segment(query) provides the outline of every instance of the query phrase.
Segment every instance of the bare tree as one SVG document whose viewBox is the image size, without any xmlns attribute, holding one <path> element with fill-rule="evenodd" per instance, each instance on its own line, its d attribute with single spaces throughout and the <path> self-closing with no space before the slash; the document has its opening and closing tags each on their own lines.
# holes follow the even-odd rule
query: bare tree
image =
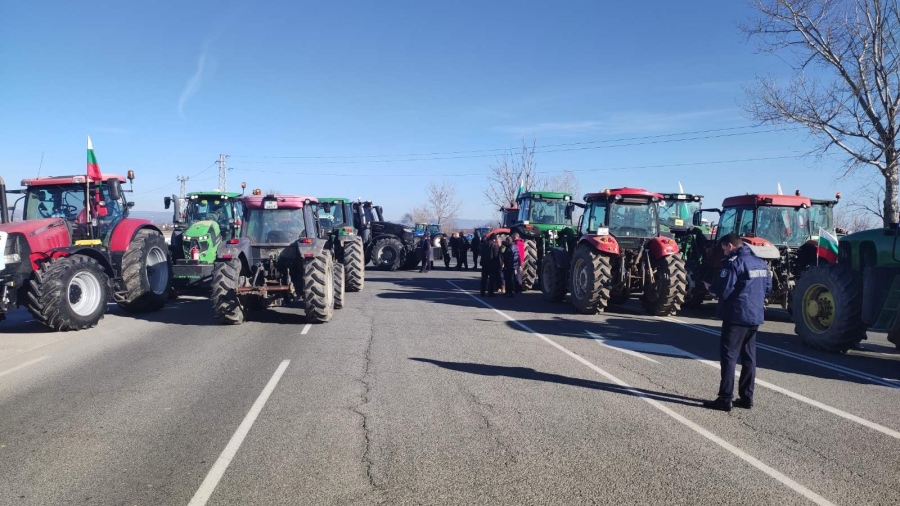
<svg viewBox="0 0 900 506">
<path fill-rule="evenodd" d="M 536 140 L 532 140 L 530 147 L 526 142 L 523 137 L 521 151 L 510 150 L 502 154 L 490 168 L 488 188 L 484 192 L 485 197 L 492 203 L 498 207 L 514 206 L 520 185 L 527 189 L 533 189 L 541 184 L 535 161 Z"/>
<path fill-rule="evenodd" d="M 759 78 L 756 87 L 748 90 L 749 101 L 748 112 L 761 122 L 773 124 L 792 123 L 806 127 L 821 142 L 812 152 L 822 155 L 835 148 L 846 155 L 844 175 L 864 166 L 875 167 L 884 178 L 883 221 L 885 225 L 898 220 L 898 142 L 900 99 L 900 0 L 751 0 L 760 15 L 755 21 L 742 27 L 746 34 L 760 39 L 761 51 L 785 55 L 795 74 L 788 84 L 780 86 L 773 77 Z"/>
<path fill-rule="evenodd" d="M 415 206 L 409 211 L 402 216 L 401 221 L 402 224 L 412 226 L 418 223 L 432 223 L 434 215 L 426 204 L 420 204 Z"/>
<path fill-rule="evenodd" d="M 565 170 L 562 172 L 550 177 L 545 185 L 546 189 L 552 191 L 571 193 L 574 197 L 579 198 L 580 185 L 573 171 Z"/>
<path fill-rule="evenodd" d="M 457 190 L 453 183 L 445 181 L 439 184 L 434 183 L 430 183 L 428 188 L 431 214 L 434 217 L 435 221 L 442 229 L 455 219 L 461 206 L 456 194 Z"/>
<path fill-rule="evenodd" d="M 869 212 L 858 210 L 849 209 L 835 214 L 835 228 L 850 232 L 856 232 L 878 227 L 882 223 L 881 219 Z"/>
<path fill-rule="evenodd" d="M 854 214 L 868 214 L 878 218 L 878 221 L 884 223 L 884 211 L 883 207 L 884 197 L 884 187 L 879 184 L 869 184 L 859 189 L 854 197 L 847 204 L 848 211 Z"/>
</svg>

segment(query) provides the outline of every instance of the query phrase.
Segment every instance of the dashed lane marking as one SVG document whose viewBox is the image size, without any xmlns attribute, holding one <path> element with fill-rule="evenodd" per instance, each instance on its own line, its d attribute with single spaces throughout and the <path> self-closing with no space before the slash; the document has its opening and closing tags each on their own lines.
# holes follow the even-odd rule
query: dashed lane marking
<svg viewBox="0 0 900 506">
<path fill-rule="evenodd" d="M 43 356 L 38 358 L 25 362 L 19 365 L 4 371 L 0 373 L 0 377 L 1 377 L 14 372 L 20 370 L 51 357 L 49 356 Z"/>
<path fill-rule="evenodd" d="M 309 331 L 311 327 L 311 324 L 307 323 L 303 328 L 301 332 L 301 335 L 306 335 Z"/>
</svg>

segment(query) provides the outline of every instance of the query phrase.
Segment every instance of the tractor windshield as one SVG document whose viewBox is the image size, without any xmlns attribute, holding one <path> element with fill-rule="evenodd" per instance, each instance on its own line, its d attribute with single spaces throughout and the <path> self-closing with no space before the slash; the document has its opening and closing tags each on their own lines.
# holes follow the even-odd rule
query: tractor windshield
<svg viewBox="0 0 900 506">
<path fill-rule="evenodd" d="M 690 227 L 693 223 L 693 218 L 695 213 L 701 209 L 701 202 L 682 200 L 669 200 L 660 204 L 659 211 L 659 220 L 661 224 L 674 229 Z"/>
<path fill-rule="evenodd" d="M 318 211 L 318 216 L 320 223 L 323 228 L 329 229 L 346 224 L 346 219 L 344 213 L 343 203 L 337 202 L 332 204 L 320 204 Z"/>
<path fill-rule="evenodd" d="M 304 216 L 303 209 L 277 209 L 273 210 L 255 209 L 247 209 L 246 218 L 247 236 L 253 244 L 288 244 L 292 243 L 305 234 Z"/>
<path fill-rule="evenodd" d="M 623 236 L 646 237 L 652 237 L 657 235 L 658 229 L 656 206 L 648 201 L 637 203 L 618 201 L 610 204 L 609 217 L 608 221 L 610 234 L 617 237 Z"/>
<path fill-rule="evenodd" d="M 429 236 L 432 236 L 436 234 L 440 233 L 440 228 L 437 224 L 432 224 L 427 227 L 427 232 Z"/>
<path fill-rule="evenodd" d="M 834 229 L 833 206 L 819 203 L 813 203 L 809 211 L 809 216 L 812 235 L 819 235 L 819 230 L 820 228 L 833 233 Z"/>
<path fill-rule="evenodd" d="M 566 210 L 569 205 L 569 201 L 562 199 L 555 199 L 534 198 L 523 200 L 520 205 L 520 216 L 523 220 L 528 219 L 531 223 L 538 224 L 566 224 L 571 225 L 571 219 L 566 219 Z"/>
<path fill-rule="evenodd" d="M 32 186 L 27 189 L 24 213 L 24 219 L 36 219 L 56 217 L 62 218 L 70 222 L 86 224 L 90 221 L 85 210 L 85 186 L 81 184 L 63 185 Z M 95 209 L 92 214 L 99 219 L 102 225 L 117 222 L 124 216 L 124 208 L 122 202 L 111 199 L 109 195 L 109 188 L 107 184 L 99 184 L 100 192 L 99 199 L 96 193 L 98 185 L 92 184 L 91 188 L 92 196 L 92 205 Z"/>
<path fill-rule="evenodd" d="M 756 224 L 756 236 L 763 238 L 775 245 L 783 245 L 791 247 L 798 247 L 811 238 L 808 209 L 799 207 L 786 207 L 764 206 L 757 209 Z"/>
<path fill-rule="evenodd" d="M 185 210 L 185 222 L 192 223 L 205 220 L 214 221 L 218 223 L 221 230 L 227 230 L 230 223 L 234 218 L 229 199 L 225 199 L 217 195 L 211 196 L 191 196 L 188 200 L 187 206 Z"/>
</svg>

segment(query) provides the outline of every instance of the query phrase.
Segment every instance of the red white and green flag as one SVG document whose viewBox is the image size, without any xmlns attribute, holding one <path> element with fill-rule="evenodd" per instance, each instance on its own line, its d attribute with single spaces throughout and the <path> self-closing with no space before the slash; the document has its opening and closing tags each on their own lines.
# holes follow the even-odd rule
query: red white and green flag
<svg viewBox="0 0 900 506">
<path fill-rule="evenodd" d="M 87 174 L 88 178 L 95 182 L 101 181 L 102 177 L 99 166 L 96 159 L 90 136 L 87 136 Z"/>
<path fill-rule="evenodd" d="M 838 255 L 838 241 L 836 237 L 820 227 L 817 251 L 817 257 L 822 258 L 831 263 L 836 263 Z"/>
</svg>

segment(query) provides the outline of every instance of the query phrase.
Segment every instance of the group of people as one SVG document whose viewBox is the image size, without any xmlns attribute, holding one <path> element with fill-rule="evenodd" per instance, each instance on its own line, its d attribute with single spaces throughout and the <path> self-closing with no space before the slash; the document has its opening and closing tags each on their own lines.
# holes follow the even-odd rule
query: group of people
<svg viewBox="0 0 900 506">
<path fill-rule="evenodd" d="M 460 270 L 469 269 L 468 257 L 470 250 L 473 257 L 472 269 L 477 269 L 482 240 L 476 230 L 471 240 L 462 232 L 454 232 L 448 238 L 447 234 L 441 234 L 439 242 L 445 267 L 449 271 L 452 259 L 456 259 L 456 264 L 453 268 Z M 433 265 L 431 249 L 435 246 L 426 237 L 419 244 L 423 261 L 420 272 L 429 272 Z"/>
<path fill-rule="evenodd" d="M 525 256 L 525 244 L 515 231 L 508 236 L 504 239 L 498 234 L 483 242 L 481 248 L 482 264 L 480 291 L 481 296 L 493 297 L 497 291 L 504 293 L 508 297 L 514 297 L 516 293 L 522 293 L 521 272 L 521 263 Z"/>
</svg>

